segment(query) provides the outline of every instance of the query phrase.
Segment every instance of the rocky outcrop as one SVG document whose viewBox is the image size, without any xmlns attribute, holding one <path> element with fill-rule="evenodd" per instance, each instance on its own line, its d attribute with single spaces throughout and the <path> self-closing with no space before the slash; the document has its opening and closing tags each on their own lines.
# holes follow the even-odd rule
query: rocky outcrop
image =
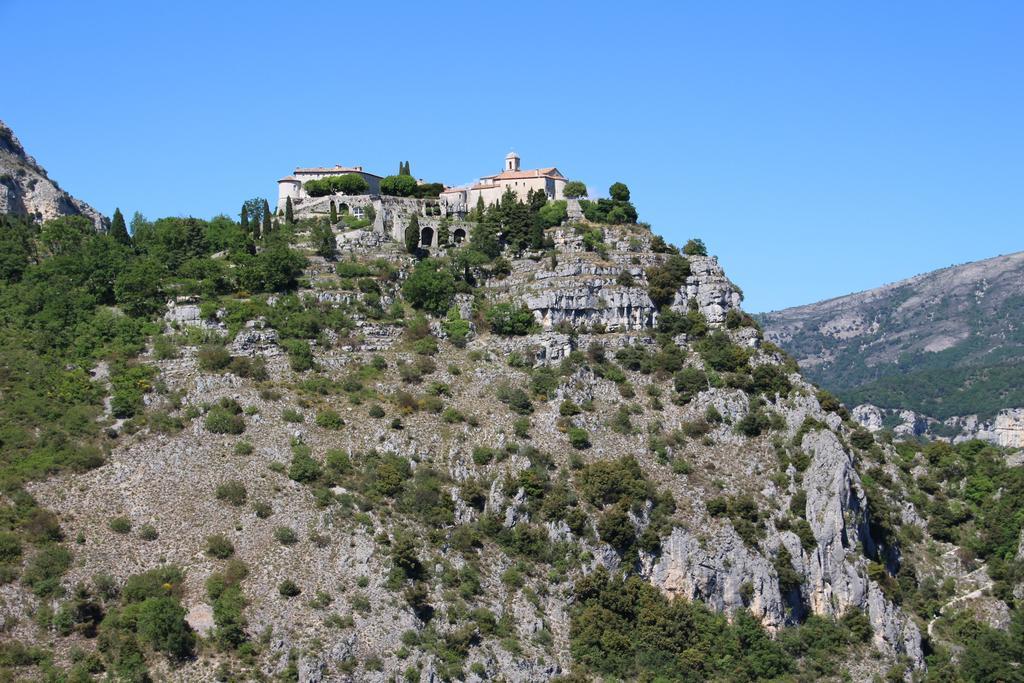
<svg viewBox="0 0 1024 683">
<path fill-rule="evenodd" d="M 597 281 L 576 287 L 537 291 L 524 297 L 524 301 L 545 328 L 555 327 L 564 322 L 574 325 L 604 325 L 605 329 L 611 331 L 639 330 L 654 327 L 657 312 L 646 291 L 634 288 L 607 288 Z"/>
<path fill-rule="evenodd" d="M 716 257 L 710 256 L 691 256 L 687 258 L 690 263 L 691 274 L 687 279 L 686 285 L 678 292 L 672 305 L 672 310 L 683 311 L 687 310 L 691 299 L 696 301 L 698 309 L 713 326 L 723 324 L 729 310 L 739 308 L 742 301 L 742 294 L 726 276 Z"/>
<path fill-rule="evenodd" d="M 93 222 L 97 230 L 106 230 L 107 220 L 100 213 L 84 202 L 70 195 L 49 178 L 45 170 L 26 152 L 13 132 L 4 122 L 0 120 L 0 214 L 8 213 L 28 216 L 39 222 L 63 216 L 83 215 Z"/>
<path fill-rule="evenodd" d="M 1000 411 L 995 418 L 993 428 L 995 443 L 1000 446 L 1014 448 L 1024 448 L 1024 409 L 1019 408 Z"/>
<path fill-rule="evenodd" d="M 935 439 L 951 440 L 955 443 L 975 439 L 986 441 L 1005 448 L 1024 448 L 1024 408 L 1003 409 L 991 420 L 980 420 L 978 415 L 954 416 L 942 421 L 904 409 L 885 409 L 869 404 L 862 404 L 853 408 L 851 415 L 854 420 L 870 431 L 875 432 L 882 430 L 887 424 L 891 425 L 895 436 L 905 438 L 924 436 Z"/>
<path fill-rule="evenodd" d="M 720 529 L 710 538 L 702 540 L 688 530 L 676 527 L 662 543 L 662 555 L 645 572 L 648 579 L 669 595 L 701 600 L 716 610 L 730 612 L 747 607 L 770 630 L 775 631 L 783 625 L 785 620 L 785 607 L 780 594 L 777 574 L 765 557 L 747 547 L 731 527 Z"/>
<path fill-rule="evenodd" d="M 808 582 L 808 603 L 813 613 L 838 616 L 850 608 L 866 610 L 873 626 L 876 646 L 888 651 L 904 654 L 918 667 L 923 665 L 920 634 L 915 624 L 885 598 L 877 585 L 866 577 L 866 561 L 858 547 L 869 557 L 879 552 L 868 528 L 867 500 L 852 458 L 832 431 L 819 430 L 805 434 L 800 447 L 811 456 L 811 463 L 804 476 L 803 484 L 807 494 L 806 517 L 814 534 L 816 546 L 811 552 L 802 554 L 801 559 Z"/>
</svg>

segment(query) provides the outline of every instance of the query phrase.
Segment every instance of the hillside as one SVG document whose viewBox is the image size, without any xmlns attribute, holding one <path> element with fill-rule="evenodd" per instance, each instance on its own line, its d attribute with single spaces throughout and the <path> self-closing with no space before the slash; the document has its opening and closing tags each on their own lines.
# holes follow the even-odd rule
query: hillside
<svg viewBox="0 0 1024 683">
<path fill-rule="evenodd" d="M 45 170 L 26 152 L 13 132 L 4 122 L 0 120 L 0 214 L 25 215 L 38 222 L 64 216 L 85 216 L 99 229 L 104 229 L 108 222 L 100 213 L 84 202 L 70 195 L 49 178 Z"/>
<path fill-rule="evenodd" d="M 849 406 L 867 402 L 888 409 L 908 409 L 939 419 L 976 414 L 985 421 L 1003 409 L 1024 406 L 1024 287 L 1024 252 L 1012 254 L 938 270 L 872 290 L 758 316 L 765 329 L 766 337 L 795 355 L 805 376 L 839 395 Z"/>
<path fill-rule="evenodd" d="M 837 400 L 810 385 L 739 307 L 742 296 L 698 240 L 679 251 L 640 224 L 569 221 L 566 205 L 538 200 L 524 205 L 508 194 L 498 204 L 438 230 L 466 229 L 467 244 L 440 237 L 431 252 L 401 244 L 371 226 L 383 214 L 400 235 L 431 202 L 368 197 L 357 218 L 262 216 L 257 201 L 241 223 L 227 217 L 139 219 L 130 245 L 68 217 L 37 226 L 8 215 L 2 228 L 31 247 L 10 257 L 0 288 L 0 624 L 0 677 L 4 680 L 352 681 L 827 680 L 1014 680 L 1022 659 L 1024 471 L 991 445 L 887 443 L 853 423 Z"/>
</svg>

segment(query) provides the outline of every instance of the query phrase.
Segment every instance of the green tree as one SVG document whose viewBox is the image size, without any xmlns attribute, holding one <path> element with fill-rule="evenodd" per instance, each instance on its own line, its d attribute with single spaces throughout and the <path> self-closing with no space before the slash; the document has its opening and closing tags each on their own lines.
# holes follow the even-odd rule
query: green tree
<svg viewBox="0 0 1024 683">
<path fill-rule="evenodd" d="M 437 259 L 428 258 L 419 262 L 411 275 L 407 278 L 402 287 L 402 294 L 412 306 L 439 316 L 443 315 L 449 308 L 455 293 L 455 279 L 447 268 Z"/>
<path fill-rule="evenodd" d="M 415 254 L 419 252 L 420 231 L 419 224 L 418 215 L 414 213 L 410 218 L 404 233 L 404 239 L 407 252 L 411 254 Z"/>
<path fill-rule="evenodd" d="M 148 598 L 138 605 L 137 620 L 137 631 L 142 641 L 176 659 L 185 659 L 192 655 L 195 643 L 195 637 L 185 620 L 186 612 L 177 599 L 169 596 Z"/>
<path fill-rule="evenodd" d="M 272 231 L 272 215 L 270 211 L 268 201 L 264 198 L 262 206 L 262 235 L 265 236 Z"/>
<path fill-rule="evenodd" d="M 33 237 L 35 230 L 29 219 L 11 214 L 0 214 L 0 281 L 8 284 L 19 281 L 28 268 L 34 255 L 33 242 Z"/>
<path fill-rule="evenodd" d="M 292 225 L 294 222 L 293 204 L 290 196 L 286 198 L 285 215 L 285 221 L 287 225 Z"/>
<path fill-rule="evenodd" d="M 248 208 L 246 203 L 244 203 L 240 212 L 240 227 L 243 233 L 248 234 L 250 233 L 249 217 L 249 213 Z"/>
<path fill-rule="evenodd" d="M 116 241 L 125 246 L 130 246 L 131 242 L 131 237 L 128 232 L 124 217 L 119 208 L 116 208 L 113 216 L 109 233 Z"/>
<path fill-rule="evenodd" d="M 582 181 L 570 181 L 565 184 L 563 191 L 563 195 L 567 198 L 578 198 L 587 197 L 588 194 L 586 186 Z"/>
<path fill-rule="evenodd" d="M 407 197 L 415 195 L 417 186 L 415 179 L 408 175 L 389 176 L 381 180 L 380 187 L 381 193 L 385 195 Z"/>
<path fill-rule="evenodd" d="M 627 186 L 621 182 L 616 182 L 609 187 L 609 194 L 612 200 L 619 202 L 630 202 L 630 192 Z"/>
<path fill-rule="evenodd" d="M 683 246 L 683 253 L 688 256 L 696 255 L 703 256 L 707 256 L 707 249 L 704 243 L 701 239 L 691 239 Z"/>
<path fill-rule="evenodd" d="M 330 222 L 332 226 L 338 222 L 338 218 L 337 207 L 335 201 L 331 199 L 330 204 Z"/>
<path fill-rule="evenodd" d="M 499 303 L 490 307 L 486 314 L 487 321 L 493 331 L 498 334 L 510 336 L 515 335 L 519 336 L 528 334 L 535 322 L 533 314 L 529 308 L 524 305 L 515 306 L 510 303 Z"/>
<path fill-rule="evenodd" d="M 317 220 L 313 226 L 310 233 L 312 244 L 316 253 L 326 259 L 334 259 L 337 248 L 337 241 L 331 225 L 321 220 Z"/>
<path fill-rule="evenodd" d="M 114 284 L 114 294 L 117 302 L 130 316 L 148 316 L 161 310 L 165 305 L 165 297 L 162 285 L 166 272 L 161 263 L 152 257 L 133 259 L 117 278 Z"/>
<path fill-rule="evenodd" d="M 437 232 L 437 242 L 439 246 L 446 246 L 450 240 L 450 229 L 451 221 L 449 217 L 445 216 L 439 222 Z"/>
</svg>

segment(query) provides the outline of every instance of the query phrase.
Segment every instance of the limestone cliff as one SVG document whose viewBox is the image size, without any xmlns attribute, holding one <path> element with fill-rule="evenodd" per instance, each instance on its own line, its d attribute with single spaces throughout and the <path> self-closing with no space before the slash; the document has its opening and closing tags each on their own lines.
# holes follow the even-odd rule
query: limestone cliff
<svg viewBox="0 0 1024 683">
<path fill-rule="evenodd" d="M 92 207 L 63 190 L 52 180 L 34 158 L 28 155 L 13 132 L 4 122 L 0 120 L 0 212 L 30 216 L 38 222 L 62 216 L 81 215 L 91 219 L 98 230 L 106 230 L 108 220 Z"/>
</svg>

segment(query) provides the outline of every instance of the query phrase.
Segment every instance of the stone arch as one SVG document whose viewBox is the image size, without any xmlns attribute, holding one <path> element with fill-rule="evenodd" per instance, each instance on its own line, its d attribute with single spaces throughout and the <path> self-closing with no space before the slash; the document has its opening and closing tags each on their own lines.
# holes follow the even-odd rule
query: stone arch
<svg viewBox="0 0 1024 683">
<path fill-rule="evenodd" d="M 429 247 L 433 245 L 434 235 L 434 231 L 431 227 L 426 227 L 421 230 L 420 242 L 420 246 L 425 247 Z"/>
<path fill-rule="evenodd" d="M 459 244 L 466 240 L 466 231 L 462 228 L 456 228 L 452 234 L 453 240 L 455 244 Z"/>
</svg>

